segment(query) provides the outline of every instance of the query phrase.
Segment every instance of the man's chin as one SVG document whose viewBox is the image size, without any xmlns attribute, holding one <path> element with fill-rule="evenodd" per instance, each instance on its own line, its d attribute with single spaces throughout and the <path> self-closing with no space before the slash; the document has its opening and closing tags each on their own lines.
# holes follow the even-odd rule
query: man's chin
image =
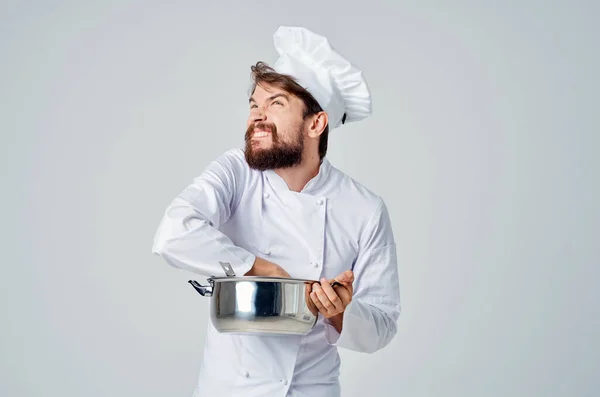
<svg viewBox="0 0 600 397">
<path fill-rule="evenodd" d="M 260 151 L 264 152 L 267 151 L 273 147 L 273 146 L 272 142 L 268 141 L 262 141 L 264 142 L 257 141 L 253 141 L 252 143 L 251 141 L 251 146 L 254 151 Z"/>
<path fill-rule="evenodd" d="M 245 155 L 247 162 L 251 168 L 261 170 L 285 168 L 295 167 L 301 163 L 301 158 L 302 148 L 287 148 L 271 146 L 271 144 L 265 147 L 265 145 L 256 145 L 249 141 L 246 146 L 246 151 Z"/>
</svg>

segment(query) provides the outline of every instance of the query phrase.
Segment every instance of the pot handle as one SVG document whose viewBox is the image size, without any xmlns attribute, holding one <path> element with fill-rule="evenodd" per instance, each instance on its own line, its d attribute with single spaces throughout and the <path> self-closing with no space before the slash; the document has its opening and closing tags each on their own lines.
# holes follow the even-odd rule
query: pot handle
<svg viewBox="0 0 600 397">
<path fill-rule="evenodd" d="M 235 275 L 235 273 L 232 268 L 230 264 L 231 263 L 219 261 L 219 263 L 223 269 L 227 277 L 234 277 Z"/>
<path fill-rule="evenodd" d="M 198 283 L 197 281 L 193 280 L 189 280 L 188 282 L 192 285 L 197 292 L 203 296 L 210 297 L 212 296 L 213 292 L 213 286 L 204 286 Z"/>
</svg>

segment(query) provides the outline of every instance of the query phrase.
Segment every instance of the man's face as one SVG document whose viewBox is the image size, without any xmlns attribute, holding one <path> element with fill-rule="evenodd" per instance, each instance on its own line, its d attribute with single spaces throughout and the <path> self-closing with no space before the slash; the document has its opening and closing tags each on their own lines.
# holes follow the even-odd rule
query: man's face
<svg viewBox="0 0 600 397">
<path fill-rule="evenodd" d="M 303 117 L 304 105 L 300 99 L 274 86 L 262 85 L 257 85 L 249 102 L 250 112 L 247 124 L 247 129 L 245 138 L 246 144 L 245 154 L 248 164 L 253 168 L 262 170 L 291 167 L 301 163 L 304 146 L 304 122 Z"/>
</svg>

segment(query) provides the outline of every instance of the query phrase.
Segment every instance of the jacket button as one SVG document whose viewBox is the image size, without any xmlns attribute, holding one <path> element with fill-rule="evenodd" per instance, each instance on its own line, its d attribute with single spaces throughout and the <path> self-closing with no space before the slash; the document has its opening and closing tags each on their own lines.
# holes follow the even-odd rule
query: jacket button
<svg viewBox="0 0 600 397">
<path fill-rule="evenodd" d="M 324 201 L 323 199 L 319 199 L 317 202 L 318 205 L 321 205 L 325 202 Z"/>
<path fill-rule="evenodd" d="M 318 262 L 314 262 L 313 265 L 315 268 L 319 267 L 319 266 Z"/>
<path fill-rule="evenodd" d="M 265 193 L 264 196 L 265 199 L 267 199 L 271 196 L 270 195 L 269 193 Z"/>
<path fill-rule="evenodd" d="M 283 379 L 285 380 L 281 380 L 281 382 L 283 385 L 287 385 L 288 381 L 287 383 L 287 380 Z"/>
<path fill-rule="evenodd" d="M 242 375 L 246 378 L 250 377 L 249 376 L 249 372 L 245 371 L 244 371 Z"/>
<path fill-rule="evenodd" d="M 267 249 L 265 252 L 265 255 L 271 255 L 271 250 Z"/>
</svg>

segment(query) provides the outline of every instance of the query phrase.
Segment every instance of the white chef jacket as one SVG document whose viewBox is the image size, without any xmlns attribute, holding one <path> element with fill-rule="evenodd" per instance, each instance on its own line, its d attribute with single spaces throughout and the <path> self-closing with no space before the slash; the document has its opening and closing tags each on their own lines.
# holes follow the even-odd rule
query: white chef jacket
<svg viewBox="0 0 600 397">
<path fill-rule="evenodd" d="M 160 255 L 169 265 L 205 276 L 225 276 L 219 261 L 229 262 L 238 277 L 251 269 L 257 255 L 282 266 L 293 278 L 320 280 L 321 276 L 330 279 L 349 269 L 355 272 L 353 301 L 346 307 L 341 335 L 321 314 L 312 332 L 305 336 L 255 336 L 218 333 L 209 320 L 202 362 L 194 397 L 214 396 L 231 397 L 285 396 L 294 397 L 340 397 L 338 347 L 370 354 L 386 346 L 395 335 L 400 309 L 399 283 L 395 242 L 387 209 L 383 199 L 333 166 L 325 157 L 317 174 L 300 193 L 291 191 L 284 180 L 272 170 L 262 171 L 251 169 L 246 163 L 242 149 L 232 149 L 222 154 L 174 198 L 166 210 L 154 238 L 153 253 Z"/>
</svg>

